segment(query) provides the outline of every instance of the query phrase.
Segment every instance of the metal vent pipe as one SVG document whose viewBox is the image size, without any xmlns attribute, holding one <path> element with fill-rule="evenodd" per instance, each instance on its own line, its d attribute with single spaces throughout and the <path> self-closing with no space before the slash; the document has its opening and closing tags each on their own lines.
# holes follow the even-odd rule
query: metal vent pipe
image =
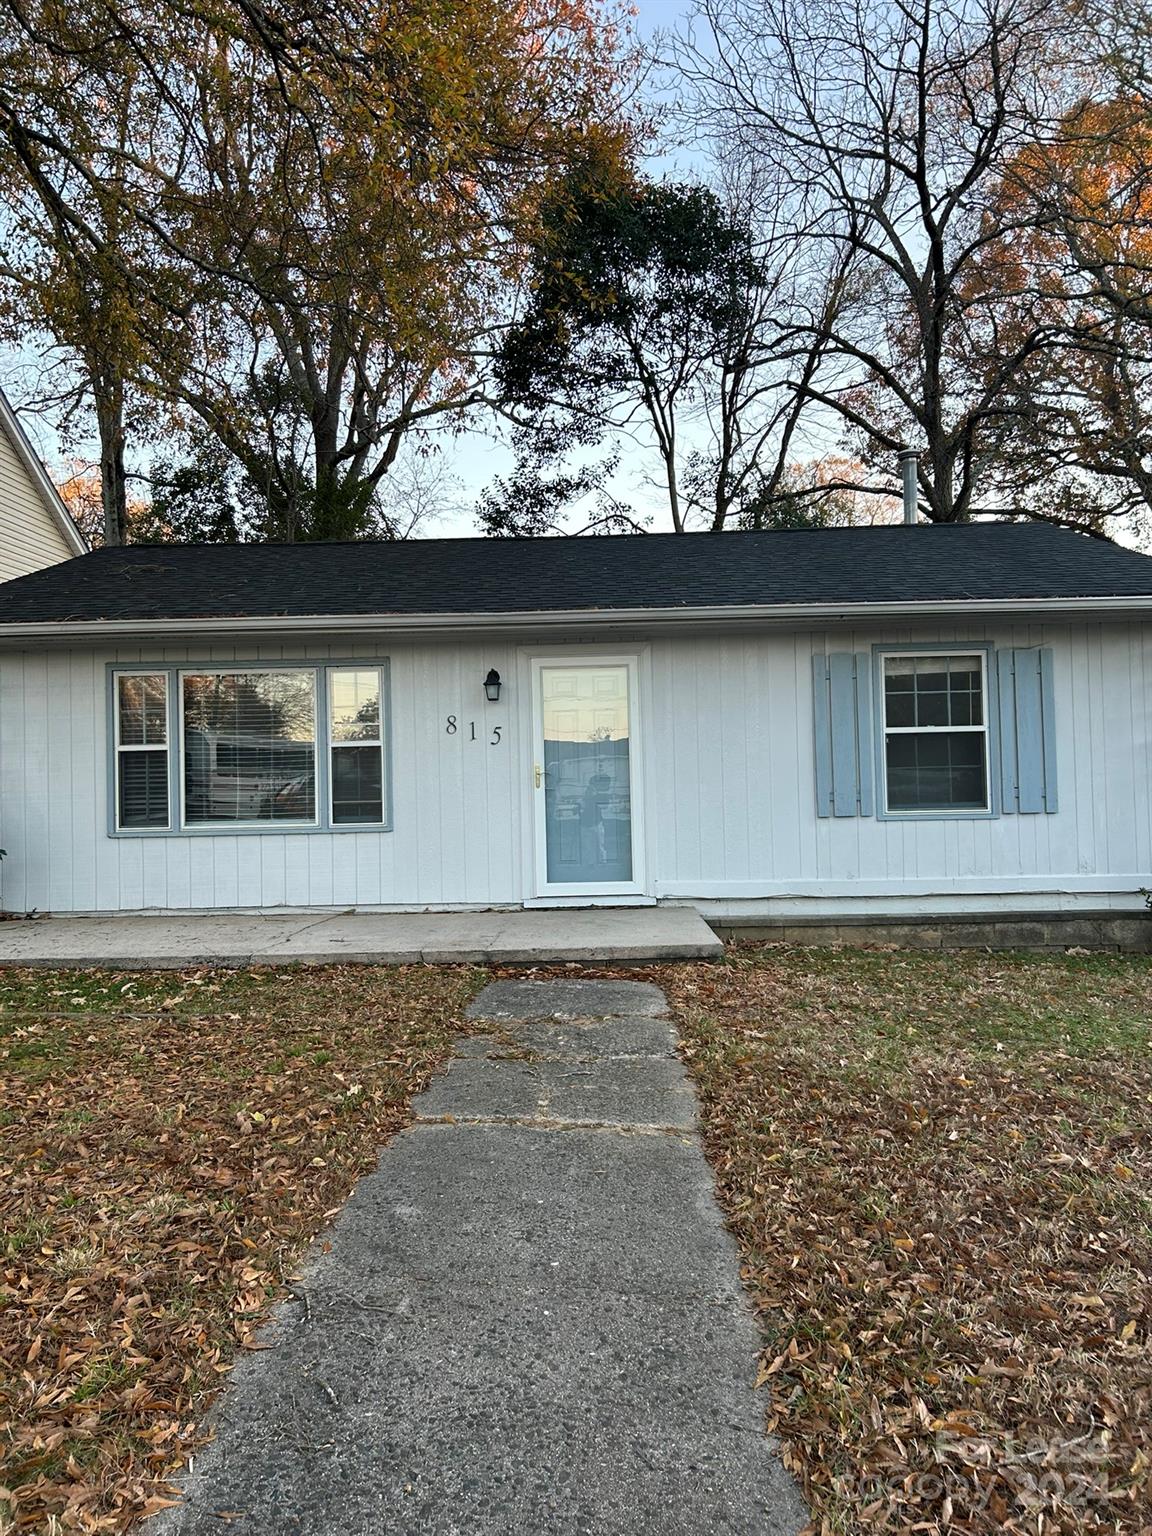
<svg viewBox="0 0 1152 1536">
<path fill-rule="evenodd" d="M 917 475 L 919 451 L 911 448 L 902 448 L 898 455 L 902 483 L 903 499 L 903 521 L 905 525 L 915 526 L 918 521 L 918 490 Z"/>
</svg>

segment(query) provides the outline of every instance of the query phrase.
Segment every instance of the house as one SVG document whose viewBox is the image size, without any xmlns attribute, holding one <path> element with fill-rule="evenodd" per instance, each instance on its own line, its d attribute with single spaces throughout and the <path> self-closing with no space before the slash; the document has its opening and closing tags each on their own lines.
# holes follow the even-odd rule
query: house
<svg viewBox="0 0 1152 1536">
<path fill-rule="evenodd" d="M 0 391 L 0 583 L 83 554 L 88 548 L 31 444 L 7 398 Z"/>
<path fill-rule="evenodd" d="M 436 909 L 498 905 L 681 902 L 733 924 L 763 916 L 1134 911 L 1152 877 L 1152 559 L 1054 526 L 987 524 L 707 535 L 102 549 L 0 586 L 0 815 L 5 907 L 69 912 L 309 907 Z"/>
</svg>

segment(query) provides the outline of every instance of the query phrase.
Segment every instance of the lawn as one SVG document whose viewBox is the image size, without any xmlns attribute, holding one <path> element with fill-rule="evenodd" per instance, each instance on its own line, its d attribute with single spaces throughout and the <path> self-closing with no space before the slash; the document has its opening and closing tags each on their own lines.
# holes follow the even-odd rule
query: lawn
<svg viewBox="0 0 1152 1536">
<path fill-rule="evenodd" d="M 119 1531 L 163 1500 L 168 1478 L 196 1443 L 198 1419 L 309 1240 L 372 1164 L 380 1145 L 406 1122 L 409 1101 L 449 1050 L 464 1005 L 483 980 L 479 971 L 402 968 L 138 974 L 0 971 L 0 1531 L 71 1532 Z"/>
<path fill-rule="evenodd" d="M 765 948 L 736 950 L 724 965 L 665 968 L 654 974 L 678 1009 L 684 1053 L 702 1096 L 706 1145 L 767 1338 L 761 1374 L 769 1421 L 806 1490 L 822 1532 L 1148 1532 L 1152 1525 L 1152 961 L 1145 957 L 935 954 Z"/>
<path fill-rule="evenodd" d="M 1152 1033 L 1152 961 L 1144 957 L 1049 957 L 736 948 L 723 963 L 636 970 L 664 986 L 677 1012 L 685 1057 L 702 1094 L 705 1140 L 767 1339 L 761 1377 L 768 1416 L 825 1532 L 1152 1531 Z M 313 1237 L 407 1117 L 409 1101 L 451 1049 L 467 1001 L 488 977 L 480 969 L 415 968 L 121 974 L 0 971 L 0 1476 L 15 1529 L 46 1533 L 120 1531 L 165 1498 L 170 1477 L 197 1442 L 203 1412 Z"/>
</svg>

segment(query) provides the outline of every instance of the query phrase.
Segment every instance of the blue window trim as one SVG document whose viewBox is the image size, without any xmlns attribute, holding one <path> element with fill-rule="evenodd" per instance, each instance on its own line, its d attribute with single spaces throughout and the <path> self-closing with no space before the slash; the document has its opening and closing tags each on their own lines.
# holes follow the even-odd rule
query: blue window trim
<svg viewBox="0 0 1152 1536">
<path fill-rule="evenodd" d="M 250 659 L 165 662 L 110 662 L 106 664 L 106 726 L 107 836 L 118 838 L 234 837 L 238 836 L 372 834 L 393 831 L 392 719 L 389 657 L 360 657 L 288 660 Z M 317 727 L 316 794 L 317 820 L 307 824 L 294 823 L 182 825 L 184 810 L 181 691 L 178 683 L 182 673 L 266 672 L 279 670 L 309 670 L 314 673 Z M 356 669 L 378 669 L 381 675 L 382 769 L 384 776 L 384 819 L 378 823 L 331 823 L 330 768 L 329 672 Z M 167 683 L 169 798 L 169 824 L 165 827 L 121 828 L 118 824 L 117 677 L 123 675 L 165 676 Z"/>
<path fill-rule="evenodd" d="M 956 640 L 945 642 L 873 644 L 873 709 L 876 816 L 879 820 L 917 823 L 931 821 L 986 821 L 1000 817 L 1000 777 L 999 704 L 995 647 L 991 642 Z M 886 655 L 909 655 L 932 654 L 960 655 L 982 654 L 985 690 L 984 711 L 986 731 L 988 808 L 976 810 L 889 810 L 887 803 L 886 757 L 885 751 L 886 735 L 882 658 Z"/>
</svg>

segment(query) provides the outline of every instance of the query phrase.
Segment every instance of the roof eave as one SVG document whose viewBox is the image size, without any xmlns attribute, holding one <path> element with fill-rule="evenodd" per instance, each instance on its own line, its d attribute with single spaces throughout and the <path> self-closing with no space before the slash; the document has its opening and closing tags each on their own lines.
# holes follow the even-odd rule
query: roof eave
<svg viewBox="0 0 1152 1536">
<path fill-rule="evenodd" d="M 863 623 L 890 619 L 917 620 L 1025 614 L 1050 617 L 1115 618 L 1152 612 L 1151 593 L 1137 596 L 1075 597 L 838 604 L 723 605 L 658 608 L 517 611 L 488 613 L 270 615 L 192 618 L 73 620 L 0 623 L 0 640 L 101 639 L 280 632 L 307 633 L 364 633 L 430 635 L 467 630 L 474 633 L 513 632 L 545 628 L 576 630 L 647 626 L 674 629 L 684 625 L 750 625 L 770 627 Z"/>
</svg>

